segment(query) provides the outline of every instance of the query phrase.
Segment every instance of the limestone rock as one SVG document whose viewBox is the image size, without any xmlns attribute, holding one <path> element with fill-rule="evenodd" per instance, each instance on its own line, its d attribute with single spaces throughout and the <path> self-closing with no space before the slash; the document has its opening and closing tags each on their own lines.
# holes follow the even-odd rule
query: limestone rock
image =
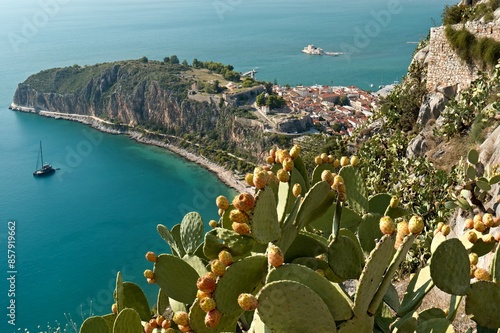
<svg viewBox="0 0 500 333">
<path fill-rule="evenodd" d="M 413 59 L 413 62 L 417 62 L 422 65 L 426 63 L 426 59 L 429 51 L 429 46 L 427 46 L 423 48 L 416 53 Z"/>
<path fill-rule="evenodd" d="M 425 135 L 421 132 L 410 142 L 407 148 L 407 154 L 406 154 L 408 158 L 414 158 L 423 156 L 429 148 L 427 142 Z"/>
<path fill-rule="evenodd" d="M 444 109 L 449 99 L 444 96 L 441 92 L 435 92 L 427 95 L 425 100 L 420 109 L 417 121 L 419 125 L 425 126 L 430 119 L 438 119 L 441 113 Z"/>
</svg>

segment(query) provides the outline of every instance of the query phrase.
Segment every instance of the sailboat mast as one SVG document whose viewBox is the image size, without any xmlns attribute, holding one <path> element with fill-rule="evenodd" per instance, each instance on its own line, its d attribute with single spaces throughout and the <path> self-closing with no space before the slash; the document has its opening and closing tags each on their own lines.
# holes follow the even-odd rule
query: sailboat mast
<svg viewBox="0 0 500 333">
<path fill-rule="evenodd" d="M 44 163 L 43 162 L 43 155 L 42 144 L 40 140 L 40 148 L 41 164 L 43 168 Z"/>
</svg>

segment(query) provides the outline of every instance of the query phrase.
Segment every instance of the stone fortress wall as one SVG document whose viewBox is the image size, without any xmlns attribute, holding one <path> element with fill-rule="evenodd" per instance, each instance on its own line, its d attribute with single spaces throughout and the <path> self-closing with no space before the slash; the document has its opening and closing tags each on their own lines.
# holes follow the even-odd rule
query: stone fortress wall
<svg viewBox="0 0 500 333">
<path fill-rule="evenodd" d="M 427 66 L 427 87 L 428 91 L 435 91 L 439 87 L 444 87 L 455 86 L 458 91 L 465 89 L 469 86 L 471 82 L 477 78 L 479 69 L 476 65 L 465 63 L 456 53 L 448 42 L 445 33 L 445 26 L 432 28 L 430 32 L 430 42 L 427 48 L 427 54 L 425 58 L 425 62 Z M 500 42 L 500 20 L 488 23 L 482 23 L 478 21 L 470 22 L 466 23 L 465 28 L 477 37 L 475 38 L 488 37 Z M 461 29 L 463 24 L 456 24 L 453 29 Z"/>
</svg>

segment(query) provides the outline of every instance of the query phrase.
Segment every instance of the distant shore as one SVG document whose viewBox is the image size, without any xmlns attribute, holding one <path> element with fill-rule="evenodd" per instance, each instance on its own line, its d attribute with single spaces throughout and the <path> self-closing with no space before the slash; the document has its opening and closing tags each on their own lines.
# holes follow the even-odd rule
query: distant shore
<svg viewBox="0 0 500 333">
<path fill-rule="evenodd" d="M 241 180 L 237 179 L 231 171 L 213 162 L 202 156 L 197 155 L 175 145 L 159 140 L 146 137 L 142 132 L 138 131 L 131 126 L 125 125 L 128 129 L 126 130 L 118 130 L 112 127 L 117 125 L 113 123 L 97 117 L 85 115 L 71 114 L 62 113 L 47 111 L 37 111 L 33 108 L 20 106 L 13 103 L 8 108 L 12 110 L 29 113 L 34 113 L 46 117 L 57 119 L 61 119 L 73 121 L 89 125 L 95 129 L 110 134 L 122 134 L 127 135 L 133 140 L 140 143 L 164 148 L 189 161 L 199 165 L 215 174 L 223 183 L 241 193 L 247 189 L 247 185 Z M 161 134 L 155 134 L 149 131 L 149 134 L 162 137 L 168 140 L 170 138 L 178 140 L 179 138 L 171 135 Z"/>
</svg>

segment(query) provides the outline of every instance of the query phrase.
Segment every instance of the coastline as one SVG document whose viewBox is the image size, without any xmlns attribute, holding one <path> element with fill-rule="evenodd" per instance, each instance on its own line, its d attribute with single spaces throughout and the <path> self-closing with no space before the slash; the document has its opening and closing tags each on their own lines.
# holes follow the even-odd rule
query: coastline
<svg viewBox="0 0 500 333">
<path fill-rule="evenodd" d="M 9 106 L 10 110 L 28 113 L 33 113 L 41 116 L 58 119 L 73 121 L 88 125 L 95 129 L 105 133 L 119 135 L 128 135 L 130 139 L 142 144 L 151 145 L 166 149 L 180 157 L 195 163 L 216 175 L 218 179 L 226 185 L 239 192 L 247 191 L 248 187 L 245 182 L 236 178 L 233 172 L 213 162 L 202 156 L 196 155 L 188 151 L 173 144 L 147 137 L 141 132 L 134 129 L 134 127 L 127 125 L 117 125 L 128 129 L 120 130 L 113 128 L 116 124 L 94 116 L 70 114 L 54 112 L 43 110 L 37 111 L 33 108 L 20 106 L 13 103 Z M 170 141 L 169 139 L 179 140 L 180 138 L 170 135 L 150 132 L 146 130 L 147 134 L 159 136 L 165 139 L 165 141 Z"/>
</svg>

